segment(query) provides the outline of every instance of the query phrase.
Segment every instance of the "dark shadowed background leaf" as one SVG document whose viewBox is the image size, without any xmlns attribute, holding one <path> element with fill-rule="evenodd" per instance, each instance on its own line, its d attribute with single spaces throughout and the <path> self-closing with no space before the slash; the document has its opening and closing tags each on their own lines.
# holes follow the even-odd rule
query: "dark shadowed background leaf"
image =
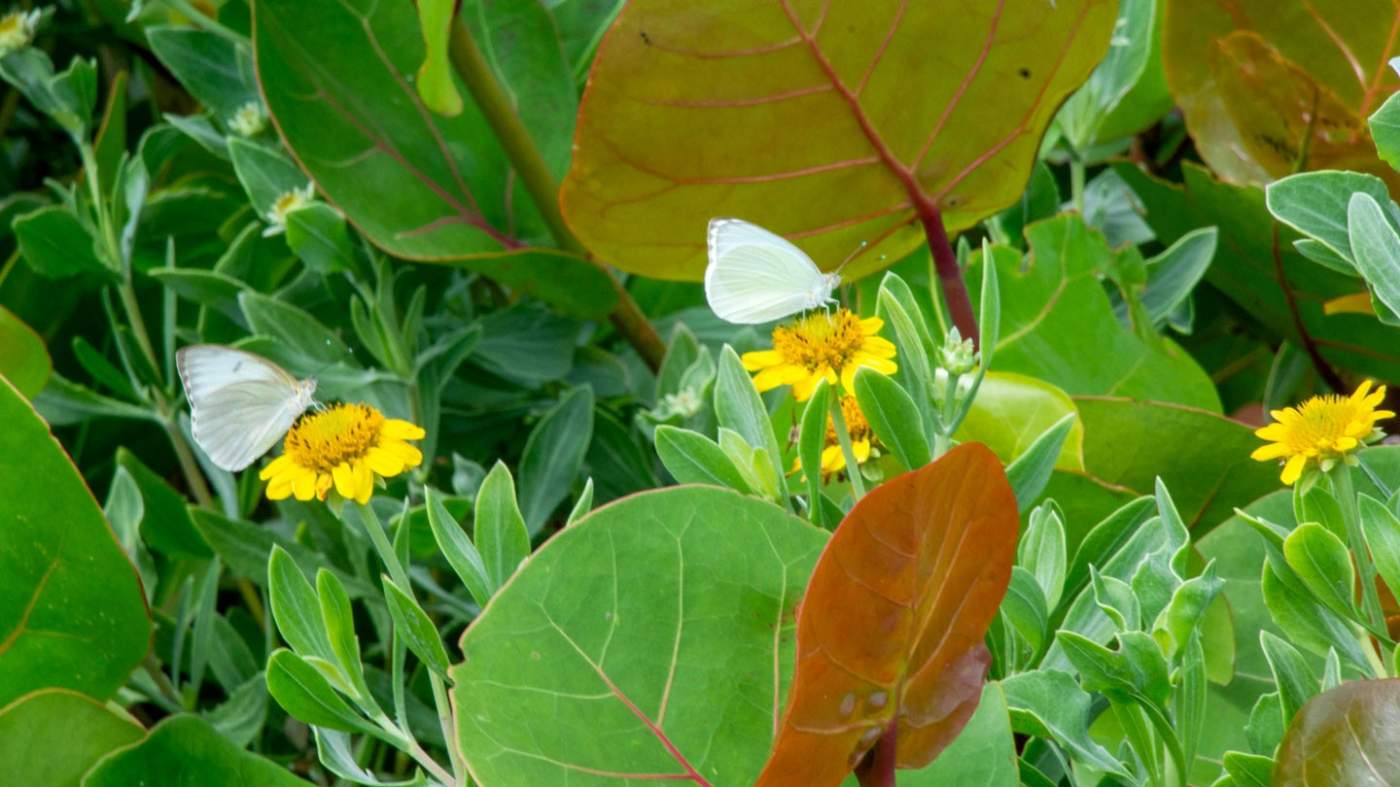
<svg viewBox="0 0 1400 787">
<path fill-rule="evenodd" d="M 7 548 L 0 550 L 0 675 L 0 705 L 32 690 L 47 687 L 68 687 L 104 700 L 120 686 L 146 653 L 151 626 L 139 578 L 79 474 L 39 416 L 14 388 L 0 379 L 0 483 L 0 538 Z"/>
<path fill-rule="evenodd" d="M 932 761 L 957 735 L 976 708 L 990 656 L 981 642 L 1009 582 L 1019 521 L 1014 496 L 996 456 L 982 444 L 966 442 L 929 465 L 879 485 L 859 501 L 837 529 L 814 570 L 798 616 L 798 654 L 792 689 L 774 751 L 758 783 L 762 785 L 837 785 L 892 721 L 898 721 L 897 765 L 916 769 Z"/>
<path fill-rule="evenodd" d="M 661 278 L 699 280 L 705 263 L 706 222 L 715 215 L 736 215 L 788 236 L 828 269 L 868 242 L 844 273 L 851 279 L 884 268 L 924 241 L 911 202 L 926 199 L 941 208 L 950 230 L 962 229 L 1016 201 L 1025 185 L 1041 135 L 1061 100 L 1084 80 L 1105 51 L 1118 4 L 1104 0 L 1009 0 L 831 3 L 820 0 L 734 0 L 718 5 L 687 0 L 641 0 L 627 4 L 600 47 L 581 109 L 576 155 L 561 196 L 569 224 L 589 248 L 623 269 Z"/>
<path fill-rule="evenodd" d="M 793 613 L 826 534 L 770 504 L 716 488 L 683 487 L 642 493 L 600 509 L 563 531 L 533 555 L 461 638 L 464 661 L 452 671 L 455 704 L 461 717 L 460 744 L 475 781 L 485 787 L 561 783 L 624 784 L 633 780 L 667 778 L 722 785 L 751 783 L 761 767 L 776 725 L 793 657 Z"/>
<path fill-rule="evenodd" d="M 1336 168 L 1369 171 L 1400 186 L 1400 177 L 1378 159 L 1365 121 L 1400 84 L 1388 63 L 1400 41 L 1395 33 L 1400 24 L 1400 8 L 1388 0 L 1353 0 L 1344 3 L 1307 0 L 1174 0 L 1168 4 L 1163 33 L 1163 55 L 1167 78 L 1199 152 L 1224 179 L 1238 183 L 1264 183 L 1295 171 L 1304 150 L 1308 169 Z"/>
</svg>

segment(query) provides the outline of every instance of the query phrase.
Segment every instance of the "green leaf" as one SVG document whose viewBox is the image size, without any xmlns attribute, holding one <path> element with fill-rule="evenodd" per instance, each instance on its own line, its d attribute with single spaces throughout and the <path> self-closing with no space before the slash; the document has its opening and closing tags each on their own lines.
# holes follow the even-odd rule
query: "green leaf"
<svg viewBox="0 0 1400 787">
<path fill-rule="evenodd" d="M 765 450 L 776 476 L 780 496 L 786 497 L 785 469 L 782 465 L 782 452 L 778 444 L 768 412 L 735 351 L 726 344 L 720 355 L 715 383 L 714 404 L 719 425 L 734 431 L 752 448 Z"/>
<path fill-rule="evenodd" d="M 1017 564 L 1029 570 L 1035 577 L 1043 592 L 1049 609 L 1055 609 L 1063 591 L 1067 568 L 1067 554 L 1064 528 L 1058 513 L 1053 507 L 1042 506 L 1031 511 L 1028 517 L 1028 524 L 1018 543 Z"/>
<path fill-rule="evenodd" d="M 1028 645 L 1032 654 L 1038 653 L 1044 641 L 1049 614 L 1045 597 L 1033 574 L 1021 566 L 1013 566 L 1010 583 L 1006 594 L 998 610 L 998 614 L 1004 617 Z"/>
<path fill-rule="evenodd" d="M 860 369 L 855 378 L 855 394 L 864 414 L 877 437 L 895 456 L 906 469 L 918 469 L 931 461 L 931 451 L 919 411 L 913 399 L 891 378 L 869 369 Z"/>
<path fill-rule="evenodd" d="M 1121 762 L 1090 737 L 1088 730 L 1092 700 L 1071 675 L 1059 670 L 1043 669 L 1010 676 L 1002 681 L 1013 729 L 1019 733 L 1052 739 L 1069 750 L 1074 760 L 1104 771 L 1128 778 L 1127 770 Z"/>
<path fill-rule="evenodd" d="M 1091 586 L 1095 603 L 1113 620 L 1118 632 L 1140 630 L 1142 622 L 1140 605 L 1131 585 L 1114 577 L 1102 575 L 1091 566 Z"/>
<path fill-rule="evenodd" d="M 9 310 L 0 305 L 0 375 L 7 379 L 26 397 L 32 398 L 45 386 L 52 369 L 52 363 L 42 338 Z"/>
<path fill-rule="evenodd" d="M 313 726 L 319 760 L 328 770 L 356 784 L 372 787 L 417 787 L 424 783 L 421 773 L 415 774 L 415 778 L 396 781 L 382 779 L 360 764 L 357 759 L 350 735 L 339 731 Z"/>
<path fill-rule="evenodd" d="M 1391 95 L 1369 119 L 1369 127 L 1380 157 L 1393 168 L 1400 169 L 1400 99 L 1396 99 L 1395 95 Z"/>
<path fill-rule="evenodd" d="M 575 158 L 560 195 L 566 217 L 589 249 L 625 270 L 666 279 L 701 280 L 705 265 L 705 223 L 715 215 L 738 215 L 793 239 L 827 270 L 868 241 L 842 272 L 851 281 L 887 267 L 926 242 L 912 206 L 926 201 L 939 207 L 949 233 L 962 230 L 1016 201 L 1024 189 L 1040 139 L 1061 101 L 1083 81 L 1105 53 L 1116 15 L 1116 4 L 1099 0 L 1071 0 L 987 6 L 954 15 L 924 2 L 873 16 L 867 7 L 833 5 L 827 18 L 814 6 L 718 9 L 682 0 L 625 4 L 595 64 L 579 116 Z M 927 58 L 929 30 L 951 45 L 936 62 Z M 779 145 L 798 129 L 811 130 L 803 147 Z M 996 95 L 994 103 L 967 100 L 978 95 Z"/>
<path fill-rule="evenodd" d="M 87 774 L 83 781 L 84 787 L 126 787 L 151 780 L 153 774 L 179 777 L 179 784 L 191 783 L 186 778 L 196 781 L 205 787 L 235 787 L 252 784 L 274 787 L 303 787 L 305 783 L 284 768 L 260 756 L 241 750 L 224 738 L 212 727 L 197 716 L 182 714 L 167 718 L 151 730 L 140 743 L 117 752 L 103 760 Z"/>
<path fill-rule="evenodd" d="M 116 451 L 116 463 L 127 470 L 139 488 L 148 514 L 142 521 L 142 537 L 146 544 L 153 549 L 171 556 L 208 560 L 214 554 L 195 526 L 188 510 L 185 498 L 125 447 Z"/>
<path fill-rule="evenodd" d="M 333 572 L 323 568 L 316 573 L 316 588 L 321 620 L 334 662 L 349 680 L 350 685 L 359 696 L 360 700 L 372 701 L 365 679 L 358 640 L 356 636 L 354 616 L 350 600 L 342 584 Z"/>
<path fill-rule="evenodd" d="M 1212 261 L 1217 247 L 1218 231 L 1213 227 L 1205 227 L 1183 235 L 1164 251 L 1146 262 L 1148 274 L 1147 288 L 1142 296 L 1142 305 L 1155 325 L 1159 326 L 1167 320 L 1173 311 L 1181 306 L 1204 276 Z"/>
<path fill-rule="evenodd" d="M 1359 289 L 1354 273 L 1344 274 L 1315 263 L 1291 247 L 1295 234 L 1272 221 L 1261 189 L 1217 181 L 1201 166 L 1183 163 L 1181 185 L 1154 179 L 1130 164 L 1114 166 L 1146 205 L 1148 219 L 1161 241 L 1168 243 L 1199 227 L 1213 225 L 1220 230 L 1220 247 L 1231 250 L 1230 263 L 1210 266 L 1205 279 L 1272 335 L 1297 347 L 1305 346 L 1300 327 L 1329 365 L 1375 379 L 1400 378 L 1400 353 L 1390 349 L 1400 346 L 1400 331 L 1364 314 L 1326 314 L 1323 307 L 1328 300 L 1357 293 Z"/>
<path fill-rule="evenodd" d="M 522 241 L 549 242 L 548 235 L 528 199 L 513 200 L 505 153 L 474 102 L 466 102 L 462 112 L 451 119 L 428 111 L 413 85 L 413 76 L 426 57 L 415 8 L 410 4 L 357 2 L 320 6 L 296 0 L 259 0 L 252 26 L 257 76 L 271 114 L 288 148 L 327 199 L 340 208 L 368 239 L 397 258 L 445 262 L 509 251 Z M 499 228 L 516 228 L 518 239 Z"/>
<path fill-rule="evenodd" d="M 1265 190 L 1265 202 L 1270 213 L 1276 218 L 1299 232 L 1316 240 L 1339 259 L 1349 262 L 1353 260 L 1348 230 L 1348 206 L 1355 193 L 1370 194 L 1383 204 L 1390 199 L 1386 183 L 1375 176 L 1355 172 L 1333 171 L 1296 173 L 1269 184 Z"/>
<path fill-rule="evenodd" d="M 397 631 L 411 651 L 431 670 L 444 678 L 450 666 L 450 660 L 432 621 L 411 596 L 391 581 L 385 574 L 382 578 L 386 602 Z"/>
<path fill-rule="evenodd" d="M 823 526 L 827 524 L 823 503 L 822 480 L 820 472 L 821 458 L 826 442 L 827 425 L 830 421 L 829 398 L 832 394 L 829 384 L 823 379 L 817 384 L 802 413 L 798 444 L 798 457 L 803 467 L 809 468 L 810 472 L 805 473 L 808 498 L 809 517 L 816 525 Z"/>
<path fill-rule="evenodd" d="M 246 748 L 261 735 L 267 716 L 268 696 L 264 676 L 260 672 L 232 690 L 226 700 L 202 715 L 222 736 L 242 748 Z"/>
<path fill-rule="evenodd" d="M 271 611 L 283 638 L 299 655 L 320 657 L 332 662 L 337 660 L 327 635 L 317 594 L 290 555 L 279 546 L 273 546 L 268 564 L 268 586 Z"/>
<path fill-rule="evenodd" d="M 1362 493 L 1358 498 L 1361 528 L 1379 574 L 1393 594 L 1400 592 L 1400 519 L 1382 503 L 1369 495 Z"/>
<path fill-rule="evenodd" d="M 427 515 L 436 543 L 473 598 L 480 606 L 484 606 L 491 597 L 493 584 L 488 574 L 483 558 L 464 529 L 444 505 L 440 493 L 429 487 L 426 492 Z"/>
<path fill-rule="evenodd" d="M 997 369 L 1030 375 L 1056 385 L 1072 395 L 1116 395 L 1172 402 L 1218 412 L 1221 406 L 1215 387 L 1203 369 L 1183 350 L 1169 340 L 1146 342 L 1119 323 L 1103 287 L 1095 275 L 1109 268 L 1113 253 L 1102 236 L 1088 228 L 1076 214 L 1066 214 L 1034 224 L 1025 230 L 1031 250 L 1024 262 L 1019 254 L 993 253 L 1002 295 L 1001 335 L 995 349 Z M 987 258 L 978 253 L 967 270 L 970 283 L 978 280 Z"/>
<path fill-rule="evenodd" d="M 1383 214 L 1381 205 L 1367 193 L 1352 194 L 1348 208 L 1348 228 L 1352 253 L 1358 269 L 1377 299 L 1389 309 L 1392 315 L 1400 314 L 1400 237 L 1393 223 Z M 1396 206 L 1387 199 L 1385 204 L 1393 212 Z"/>
<path fill-rule="evenodd" d="M 826 538 L 824 533 L 768 503 L 717 488 L 685 487 L 641 493 L 599 509 L 548 541 L 463 635 L 463 661 L 451 671 L 461 750 L 481 784 L 559 784 L 575 765 L 616 773 L 700 774 L 713 784 L 751 784 L 763 765 L 786 693 L 794 652 L 793 616 L 807 577 Z M 579 605 L 582 599 L 602 600 L 603 604 Z"/>
<path fill-rule="evenodd" d="M 87 226 L 67 207 L 55 205 L 38 209 L 15 219 L 12 226 L 21 253 L 27 263 L 38 273 L 49 278 L 62 278 L 79 274 L 94 274 L 110 276 L 111 271 L 96 252 L 96 239 Z"/>
<path fill-rule="evenodd" d="M 1068 140 L 1081 154 L 1089 152 L 1094 145 L 1132 135 L 1148 127 L 1171 108 L 1172 101 L 1165 84 L 1160 61 L 1159 30 L 1164 0 L 1128 0 L 1119 4 L 1119 16 L 1108 53 L 1095 69 L 1088 80 L 1060 109 L 1056 121 Z"/>
<path fill-rule="evenodd" d="M 417 72 L 416 83 L 418 94 L 429 108 L 440 115 L 454 116 L 462 112 L 463 103 L 454 83 L 452 65 L 448 56 L 449 41 L 454 20 L 455 4 L 450 0 L 424 0 L 419 5 L 420 26 L 426 51 L 425 57 Z"/>
<path fill-rule="evenodd" d="M 238 302 L 249 324 L 254 331 L 273 338 L 311 363 L 328 364 L 344 363 L 353 366 L 357 366 L 349 349 L 340 337 L 305 311 L 281 299 L 251 291 L 244 291 L 238 297 Z"/>
<path fill-rule="evenodd" d="M 0 762 L 5 763 L 6 779 L 18 784 L 51 787 L 78 787 L 85 772 L 108 753 L 137 741 L 145 735 L 142 727 L 128 716 L 120 714 L 87 696 L 64 689 L 43 689 L 23 696 L 0 710 Z"/>
<path fill-rule="evenodd" d="M 1018 507 L 1025 508 L 1038 498 L 1049 481 L 1057 462 L 1072 431 L 1078 424 L 1077 416 L 1070 412 L 1047 429 L 1014 461 L 1007 466 L 1007 476 L 1016 494 Z"/>
<path fill-rule="evenodd" d="M 1359 645 L 1360 629 L 1354 624 L 1339 617 L 1327 607 L 1319 603 L 1312 594 L 1294 576 L 1290 581 L 1280 576 L 1278 569 L 1271 563 L 1265 566 L 1261 585 L 1264 599 L 1273 620 L 1291 642 L 1321 656 L 1334 647 L 1351 667 L 1367 673 L 1371 667 Z"/>
<path fill-rule="evenodd" d="M 475 500 L 474 535 L 489 581 L 487 588 L 488 595 L 492 595 L 504 586 L 530 552 L 530 536 L 516 502 L 514 482 L 509 470 L 499 459 L 481 485 Z"/>
<path fill-rule="evenodd" d="M 308 180 L 287 155 L 279 149 L 257 142 L 235 137 L 228 140 L 229 151 L 235 171 L 259 217 L 268 217 L 280 197 L 288 193 L 306 189 Z"/>
<path fill-rule="evenodd" d="M 1318 679 L 1300 652 L 1286 641 L 1264 630 L 1260 635 L 1260 646 L 1267 660 L 1279 693 L 1282 723 L 1286 727 L 1291 723 L 1296 712 L 1310 699 L 1319 692 Z"/>
<path fill-rule="evenodd" d="M 657 454 L 668 471 L 680 484 L 709 484 L 726 487 L 745 493 L 750 493 L 751 489 L 734 463 L 719 445 L 703 435 L 693 431 L 667 425 L 656 427 L 655 436 Z"/>
<path fill-rule="evenodd" d="M 993 371 L 986 374 L 956 436 L 960 442 L 976 441 L 985 443 L 1008 465 L 1027 452 L 1042 435 L 1066 417 L 1078 412 L 1075 403 L 1063 390 L 1046 382 L 1024 375 Z M 1055 467 L 1065 470 L 1082 470 L 1084 429 L 1080 423 L 1072 422 L 1065 444 L 1055 461 Z"/>
<path fill-rule="evenodd" d="M 143 31 L 153 53 L 175 76 L 186 90 L 214 113 L 225 127 L 245 104 L 253 103 L 261 108 L 253 72 L 252 56 L 247 42 L 205 30 L 188 27 L 164 26 L 149 26 Z"/>
<path fill-rule="evenodd" d="M 375 733 L 379 732 L 354 710 L 334 689 L 321 670 L 291 651 L 278 648 L 268 659 L 266 678 L 268 692 L 289 715 L 308 724 L 350 732 Z"/>
<path fill-rule="evenodd" d="M 591 387 L 584 385 L 570 390 L 538 422 L 527 439 L 519 467 L 521 508 L 530 533 L 538 533 L 561 502 L 568 496 L 573 483 L 582 467 L 583 460 L 592 439 L 594 397 Z"/>
<path fill-rule="evenodd" d="M 319 202 L 314 202 L 286 213 L 286 237 L 288 245 L 310 270 L 322 275 L 353 269 L 355 257 L 345 219 L 337 210 Z"/>
<path fill-rule="evenodd" d="M 1345 544 L 1323 525 L 1309 522 L 1299 526 L 1284 540 L 1283 551 L 1287 563 L 1315 598 L 1340 615 L 1351 618 L 1355 613 L 1353 598 L 1355 576 L 1350 555 Z"/>
<path fill-rule="evenodd" d="M 1400 726 L 1394 722 L 1394 709 L 1400 702 L 1400 679 L 1350 681 L 1309 701 L 1290 725 L 1279 750 L 1272 783 L 1276 787 L 1325 784 L 1350 785 L 1393 783 L 1400 780 Z"/>
<path fill-rule="evenodd" d="M 5 546 L 0 555 L 0 657 L 0 706 L 32 690 L 47 687 L 70 688 L 103 700 L 117 690 L 146 653 L 151 629 L 142 583 L 79 474 L 32 406 L 8 382 L 0 380 L 0 481 L 0 518 Z"/>
<path fill-rule="evenodd" d="M 888 272 L 881 281 L 877 302 L 877 315 L 885 319 L 891 327 L 899 361 L 897 375 L 918 407 L 925 425 L 931 428 L 935 423 L 936 415 L 933 408 L 934 375 L 930 363 L 936 349 L 927 324 L 909 285 L 894 272 Z"/>
<path fill-rule="evenodd" d="M 1274 760 L 1270 757 L 1234 751 L 1224 753 L 1223 761 L 1224 769 L 1237 787 L 1271 787 Z"/>
</svg>

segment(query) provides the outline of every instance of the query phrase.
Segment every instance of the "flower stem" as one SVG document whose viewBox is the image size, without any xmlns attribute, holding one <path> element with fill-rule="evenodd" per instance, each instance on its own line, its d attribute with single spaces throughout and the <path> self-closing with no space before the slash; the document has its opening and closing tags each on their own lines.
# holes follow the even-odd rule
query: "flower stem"
<svg viewBox="0 0 1400 787">
<path fill-rule="evenodd" d="M 454 67 L 490 125 L 555 240 L 563 250 L 578 255 L 604 273 L 612 284 L 619 300 L 609 318 L 615 328 L 635 349 L 653 371 L 658 370 L 665 351 L 664 343 L 639 306 L 608 266 L 595 259 L 580 240 L 570 230 L 559 206 L 557 183 L 515 109 L 513 103 L 482 54 L 465 23 L 459 18 L 451 26 L 450 57 Z"/>
<path fill-rule="evenodd" d="M 841 448 L 851 486 L 854 499 L 859 500 L 865 493 L 864 485 L 853 449 L 849 433 L 844 418 L 841 405 L 842 396 L 837 394 L 830 396 L 833 427 L 837 435 L 838 442 Z"/>
<path fill-rule="evenodd" d="M 896 787 L 897 722 L 892 721 L 885 730 L 872 750 L 866 754 L 858 765 L 855 772 L 861 787 Z"/>
</svg>

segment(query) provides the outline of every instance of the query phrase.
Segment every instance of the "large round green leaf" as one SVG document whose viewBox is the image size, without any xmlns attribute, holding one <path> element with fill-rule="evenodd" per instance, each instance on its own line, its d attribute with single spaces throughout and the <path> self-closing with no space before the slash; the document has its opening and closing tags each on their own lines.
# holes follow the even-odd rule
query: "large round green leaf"
<svg viewBox="0 0 1400 787">
<path fill-rule="evenodd" d="M 8 379 L 23 395 L 31 397 L 37 394 L 45 385 L 51 372 L 52 364 L 44 343 L 36 332 L 6 308 L 0 306 L 0 375 Z"/>
<path fill-rule="evenodd" d="M 241 750 L 198 716 L 183 714 L 167 718 L 153 729 L 140 743 L 112 754 L 89 771 L 83 782 L 84 787 L 129 787 L 133 785 L 159 784 L 163 787 L 244 787 L 250 785 L 265 787 L 303 787 L 307 784 L 282 767 L 260 756 Z"/>
<path fill-rule="evenodd" d="M 571 227 L 590 249 L 624 269 L 660 278 L 700 280 L 705 266 L 706 222 L 716 215 L 735 215 L 763 225 L 796 241 L 828 270 L 859 248 L 843 275 L 853 278 L 884 268 L 924 241 L 913 205 L 939 209 L 949 230 L 963 229 L 1020 198 L 1040 140 L 1060 101 L 1085 79 L 1106 49 L 1119 4 L 1105 0 L 883 0 L 865 3 L 818 0 L 733 0 L 719 4 L 685 0 L 636 0 L 627 4 L 601 45 L 582 104 L 573 165 L 560 195 Z"/>
<path fill-rule="evenodd" d="M 143 727 L 128 717 L 118 715 L 99 702 L 78 693 L 62 689 L 44 689 L 24 696 L 0 711 L 0 762 L 6 783 L 52 787 L 78 787 L 84 774 L 92 764 L 109 752 L 137 741 L 144 735 Z"/>
<path fill-rule="evenodd" d="M 794 613 L 826 534 L 771 504 L 714 487 L 678 487 L 636 495 L 598 510 L 546 543 L 494 598 L 461 639 L 464 663 L 452 670 L 462 752 L 482 787 L 527 784 L 605 785 L 657 778 L 690 779 L 700 784 L 751 784 L 764 763 L 784 702 L 794 658 Z"/>
<path fill-rule="evenodd" d="M 66 687 L 103 699 L 116 690 L 147 652 L 150 623 L 140 580 L 79 474 L 39 416 L 12 386 L 0 379 L 0 491 L 0 621 L 0 705 L 39 687 Z"/>
</svg>

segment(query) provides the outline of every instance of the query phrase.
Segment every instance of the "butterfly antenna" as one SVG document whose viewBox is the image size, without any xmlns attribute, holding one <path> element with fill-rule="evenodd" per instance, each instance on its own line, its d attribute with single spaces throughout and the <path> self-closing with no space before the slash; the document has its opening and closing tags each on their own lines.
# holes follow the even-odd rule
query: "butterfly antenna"
<svg viewBox="0 0 1400 787">
<path fill-rule="evenodd" d="M 868 241 L 862 239 L 858 245 L 838 266 L 833 273 L 839 274 L 850 261 L 863 252 L 868 245 Z"/>
</svg>

